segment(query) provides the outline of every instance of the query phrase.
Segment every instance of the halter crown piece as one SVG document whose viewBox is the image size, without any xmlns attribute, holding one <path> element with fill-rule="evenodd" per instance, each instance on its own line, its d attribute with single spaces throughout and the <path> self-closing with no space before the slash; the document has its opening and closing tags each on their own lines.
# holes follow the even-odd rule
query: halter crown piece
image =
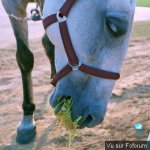
<svg viewBox="0 0 150 150">
<path fill-rule="evenodd" d="M 69 61 L 67 65 L 59 72 L 54 76 L 51 82 L 52 85 L 56 86 L 57 82 L 63 77 L 68 74 L 72 71 L 78 71 L 78 70 L 87 74 L 102 78 L 114 80 L 116 80 L 120 78 L 120 74 L 119 73 L 111 72 L 96 68 L 80 63 L 80 62 L 77 56 L 73 47 L 72 42 L 70 37 L 66 20 L 67 20 L 67 17 L 72 7 L 76 0 L 66 0 L 66 1 L 64 4 L 56 14 L 53 14 L 47 17 L 43 20 L 43 25 L 45 29 L 45 31 L 47 27 L 56 22 L 59 22 L 59 27 L 61 36 L 65 50 L 66 53 Z"/>
</svg>

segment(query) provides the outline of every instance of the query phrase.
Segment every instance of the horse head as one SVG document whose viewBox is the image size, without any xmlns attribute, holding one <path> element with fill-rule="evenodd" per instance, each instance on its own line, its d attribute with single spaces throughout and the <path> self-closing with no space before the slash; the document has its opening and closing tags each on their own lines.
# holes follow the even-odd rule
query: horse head
<svg viewBox="0 0 150 150">
<path fill-rule="evenodd" d="M 50 40 L 55 46 L 55 61 L 56 71 L 59 73 L 68 63 L 68 68 L 72 68 L 67 74 L 63 75 L 63 77 L 59 79 L 53 92 L 50 99 L 50 104 L 54 107 L 59 103 L 58 99 L 63 96 L 71 96 L 73 100 L 72 116 L 73 120 L 78 116 L 82 116 L 82 120 L 80 124 L 80 128 L 88 127 L 92 127 L 97 125 L 102 122 L 106 112 L 107 108 L 108 100 L 110 99 L 113 87 L 114 87 L 115 81 L 113 77 L 111 79 L 111 75 L 118 75 L 124 60 L 128 46 L 129 39 L 132 27 L 135 7 L 135 0 L 112 0 L 108 1 L 96 0 L 70 0 L 71 4 L 67 4 L 67 1 L 63 0 L 45 0 L 43 12 L 44 18 L 53 15 L 53 24 L 46 26 L 46 32 Z M 67 45 L 68 44 L 64 45 L 64 40 L 69 37 L 65 37 L 67 32 L 62 33 L 64 29 L 67 27 L 59 24 L 66 23 L 72 46 L 75 52 L 75 56 L 77 57 L 77 64 L 76 69 L 70 62 L 70 57 L 66 53 L 66 49 Z M 65 13 L 65 9 L 61 6 L 67 7 L 65 8 L 68 9 L 67 16 L 60 12 L 59 13 L 60 7 Z M 86 63 L 87 70 L 79 67 Z M 90 72 L 88 67 L 93 68 Z M 63 40 L 62 37 L 63 33 L 64 35 Z M 102 70 L 103 75 L 100 74 Z M 96 77 L 97 71 L 99 73 Z M 92 71 L 94 72 L 92 75 Z M 108 76 L 106 75 L 108 72 Z"/>
</svg>

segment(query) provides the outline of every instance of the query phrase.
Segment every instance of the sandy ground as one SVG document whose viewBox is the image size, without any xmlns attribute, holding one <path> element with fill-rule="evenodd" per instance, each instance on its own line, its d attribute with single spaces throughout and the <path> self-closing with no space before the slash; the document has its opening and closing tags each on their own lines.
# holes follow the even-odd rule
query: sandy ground
<svg viewBox="0 0 150 150">
<path fill-rule="evenodd" d="M 22 95 L 21 78 L 19 70 L 17 66 L 15 55 L 15 47 L 9 48 L 5 48 L 5 50 L 0 50 L 0 111 L 0 150 L 29 150 L 33 149 L 38 150 L 66 150 L 68 145 L 67 137 L 65 131 L 57 126 L 54 130 L 50 131 L 50 126 L 54 119 L 53 112 L 48 103 L 48 96 L 53 88 L 49 84 L 49 79 L 50 71 L 48 59 L 46 57 L 43 49 L 40 43 L 40 40 L 34 40 L 31 44 L 31 48 L 33 51 L 35 58 L 35 66 L 33 72 L 34 98 L 37 107 L 35 113 L 35 118 L 38 132 L 37 137 L 34 143 L 25 146 L 17 144 L 15 141 L 16 133 L 16 128 L 22 116 L 22 111 L 21 107 L 22 101 Z M 121 79 L 117 83 L 113 92 L 113 95 L 110 102 L 108 107 L 108 111 L 105 119 L 103 123 L 96 127 L 92 129 L 85 129 L 80 131 L 80 135 L 73 144 L 72 149 L 75 150 L 77 149 L 82 150 L 104 150 L 104 140 L 137 140 L 135 136 L 135 131 L 132 124 L 139 122 L 143 124 L 144 127 L 143 138 L 139 140 L 146 140 L 147 136 L 150 131 L 150 69 L 149 65 L 150 63 L 150 57 L 149 53 L 150 45 L 150 38 L 146 39 L 135 39 L 131 42 L 128 54 L 121 75 Z"/>
<path fill-rule="evenodd" d="M 121 79 L 117 82 L 111 99 L 108 108 L 107 114 L 103 123 L 96 127 L 91 129 L 82 129 L 79 136 L 72 145 L 72 150 L 104 150 L 104 142 L 107 140 L 146 140 L 149 132 L 150 132 L 150 69 L 149 65 L 150 63 L 150 36 L 149 38 L 135 39 L 131 41 L 128 53 L 121 75 Z M 0 47 L 0 150 L 67 150 L 68 144 L 66 133 L 61 127 L 57 127 L 50 131 L 50 126 L 54 119 L 53 112 L 48 103 L 48 97 L 52 90 L 52 88 L 49 83 L 49 79 L 50 71 L 48 59 L 46 57 L 39 38 L 36 38 L 30 42 L 31 48 L 35 57 L 35 66 L 33 72 L 33 79 L 34 97 L 36 105 L 35 118 L 37 126 L 37 131 L 38 133 L 34 143 L 26 145 L 20 145 L 15 142 L 16 130 L 18 124 L 22 116 L 22 89 L 20 72 L 17 65 L 15 55 L 15 45 L 7 40 L 7 45 Z M 142 123 L 144 128 L 143 134 L 143 138 L 139 139 L 135 138 L 135 132 L 133 125 L 138 122 Z M 6 29 L 11 30 L 9 24 L 7 24 Z M 12 34 L 8 33 L 8 38 Z M 0 46 L 2 41 L 0 40 Z M 2 31 L 1 35 L 3 35 Z"/>
</svg>

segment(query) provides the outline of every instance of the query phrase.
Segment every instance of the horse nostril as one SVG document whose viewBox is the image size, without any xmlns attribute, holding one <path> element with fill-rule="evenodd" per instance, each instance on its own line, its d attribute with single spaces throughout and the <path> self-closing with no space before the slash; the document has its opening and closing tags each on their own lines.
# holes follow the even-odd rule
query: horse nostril
<svg viewBox="0 0 150 150">
<path fill-rule="evenodd" d="M 92 123 L 93 118 L 92 115 L 88 115 L 85 119 L 83 117 L 83 119 L 79 124 L 79 128 L 83 128 L 87 126 L 91 121 Z"/>
<path fill-rule="evenodd" d="M 100 117 L 94 114 L 89 114 L 86 118 L 82 118 L 84 119 L 79 123 L 79 128 L 83 128 L 86 127 L 90 128 L 95 126 L 99 124 L 103 121 L 104 117 Z"/>
<path fill-rule="evenodd" d="M 91 122 L 93 118 L 92 115 L 88 115 L 84 122 L 88 124 L 89 123 Z"/>
</svg>

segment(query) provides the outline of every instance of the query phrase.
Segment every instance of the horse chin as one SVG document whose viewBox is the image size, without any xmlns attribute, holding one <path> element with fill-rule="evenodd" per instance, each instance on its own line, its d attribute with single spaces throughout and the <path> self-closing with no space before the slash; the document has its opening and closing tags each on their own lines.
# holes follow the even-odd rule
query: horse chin
<svg viewBox="0 0 150 150">
<path fill-rule="evenodd" d="M 105 114 L 107 107 L 107 100 L 98 99 L 90 98 L 79 96 L 67 96 L 62 94 L 58 95 L 56 93 L 55 94 L 56 90 L 52 95 L 50 98 L 50 105 L 55 109 L 54 113 L 57 114 L 61 109 L 62 107 L 63 106 L 58 104 L 62 104 L 63 100 L 61 97 L 70 97 L 73 101 L 73 105 L 71 111 L 71 116 L 73 121 L 74 121 L 79 117 L 81 116 L 82 118 L 79 123 L 79 129 L 85 128 L 86 127 L 91 128 L 100 124 L 104 119 Z M 57 108 L 57 110 L 56 111 L 56 106 L 61 106 Z"/>
</svg>

